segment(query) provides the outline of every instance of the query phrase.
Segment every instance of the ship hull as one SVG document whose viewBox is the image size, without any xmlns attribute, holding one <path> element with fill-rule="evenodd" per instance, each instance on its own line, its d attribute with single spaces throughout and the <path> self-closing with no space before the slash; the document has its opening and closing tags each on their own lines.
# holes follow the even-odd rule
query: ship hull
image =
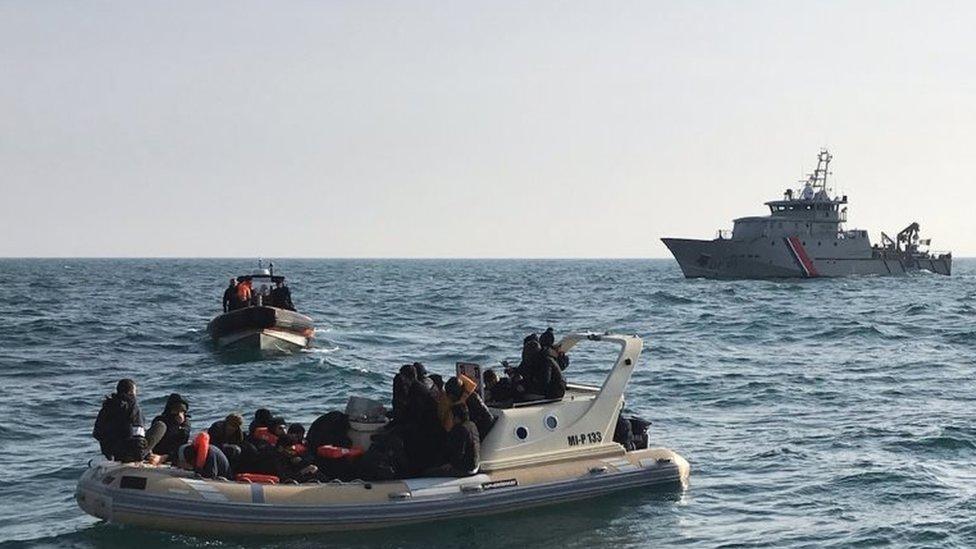
<svg viewBox="0 0 976 549">
<path fill-rule="evenodd" d="M 951 275 L 951 256 L 886 258 L 872 254 L 867 257 L 848 256 L 842 257 L 807 249 L 796 238 L 784 238 L 780 241 L 761 241 L 762 245 L 727 239 L 704 240 L 664 238 L 663 242 L 672 253 L 686 278 L 734 279 L 806 278 L 876 275 L 902 275 L 914 271 L 924 270 L 943 275 Z"/>
</svg>

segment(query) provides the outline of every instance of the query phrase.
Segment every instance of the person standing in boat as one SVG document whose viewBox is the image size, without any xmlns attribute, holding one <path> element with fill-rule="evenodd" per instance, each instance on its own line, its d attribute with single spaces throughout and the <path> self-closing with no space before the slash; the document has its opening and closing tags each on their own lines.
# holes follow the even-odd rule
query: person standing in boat
<svg viewBox="0 0 976 549">
<path fill-rule="evenodd" d="M 249 307 L 252 296 L 251 285 L 251 280 L 244 280 L 237 285 L 236 290 L 236 295 L 238 303 L 238 308 Z"/>
<path fill-rule="evenodd" d="M 282 280 L 277 280 L 275 283 L 275 288 L 271 290 L 270 299 L 273 306 L 284 309 L 294 311 L 296 310 L 291 297 L 290 289 L 286 286 Z"/>
<path fill-rule="evenodd" d="M 224 314 L 237 308 L 236 305 L 237 282 L 236 278 L 230 278 L 229 284 L 224 292 L 222 302 Z"/>
</svg>

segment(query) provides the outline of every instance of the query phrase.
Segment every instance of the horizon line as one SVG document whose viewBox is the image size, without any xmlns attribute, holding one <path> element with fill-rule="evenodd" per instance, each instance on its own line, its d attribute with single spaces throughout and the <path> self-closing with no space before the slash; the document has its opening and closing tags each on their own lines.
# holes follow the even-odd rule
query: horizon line
<svg viewBox="0 0 976 549">
<path fill-rule="evenodd" d="M 283 260 L 331 259 L 336 260 L 613 260 L 674 259 L 670 256 L 552 256 L 548 257 L 542 256 L 489 256 L 485 257 L 467 256 L 276 256 L 272 257 L 258 256 L 199 256 L 195 255 L 181 256 L 172 255 L 156 256 L 126 256 L 122 255 L 88 256 L 62 256 L 58 255 L 44 256 L 8 256 L 0 255 L 0 260 L 19 259 L 165 259 L 207 259 L 250 260 L 259 259 L 268 261 Z"/>
</svg>

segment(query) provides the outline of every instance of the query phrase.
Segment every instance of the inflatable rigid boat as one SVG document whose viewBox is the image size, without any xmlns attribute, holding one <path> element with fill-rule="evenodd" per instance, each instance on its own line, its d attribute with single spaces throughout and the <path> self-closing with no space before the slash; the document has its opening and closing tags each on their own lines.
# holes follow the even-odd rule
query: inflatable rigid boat
<svg viewBox="0 0 976 549">
<path fill-rule="evenodd" d="M 253 298 L 246 306 L 222 314 L 214 318 L 207 326 L 207 330 L 219 350 L 228 347 L 249 351 L 292 351 L 308 347 L 314 334 L 314 327 L 312 319 L 291 309 L 290 292 L 287 304 L 274 302 L 274 284 L 284 282 L 284 277 L 263 269 L 255 274 L 236 277 L 239 284 L 247 283 L 252 288 Z"/>
<path fill-rule="evenodd" d="M 565 337 L 558 346 L 565 351 L 582 341 L 609 342 L 621 347 L 612 371 L 601 387 L 569 385 L 563 400 L 490 409 L 497 421 L 482 443 L 479 474 L 460 478 L 416 478 L 373 482 L 363 481 L 304 484 L 264 484 L 202 479 L 190 472 L 166 466 L 106 462 L 90 465 L 77 484 L 76 501 L 85 512 L 111 522 L 192 534 L 295 534 L 375 528 L 442 519 L 496 513 L 587 498 L 621 490 L 655 486 L 683 489 L 691 468 L 679 454 L 664 448 L 647 448 L 629 451 L 613 440 L 616 423 L 623 406 L 623 394 L 641 352 L 642 340 L 635 336 L 576 334 Z"/>
</svg>

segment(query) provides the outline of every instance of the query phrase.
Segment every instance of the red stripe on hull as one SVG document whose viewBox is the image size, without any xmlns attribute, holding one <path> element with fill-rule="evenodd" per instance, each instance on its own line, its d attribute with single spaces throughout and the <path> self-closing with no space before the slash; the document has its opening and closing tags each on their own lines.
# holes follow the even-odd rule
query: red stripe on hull
<svg viewBox="0 0 976 549">
<path fill-rule="evenodd" d="M 799 238 L 795 236 L 791 236 L 786 238 L 788 244 L 795 257 L 800 263 L 807 277 L 818 277 L 819 273 L 814 265 L 812 260 L 807 253 Z"/>
</svg>

